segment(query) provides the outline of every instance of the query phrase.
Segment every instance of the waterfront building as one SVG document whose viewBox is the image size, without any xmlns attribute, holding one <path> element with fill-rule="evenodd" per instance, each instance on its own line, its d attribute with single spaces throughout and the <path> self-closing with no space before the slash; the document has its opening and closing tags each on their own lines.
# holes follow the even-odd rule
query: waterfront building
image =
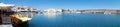
<svg viewBox="0 0 120 27">
<path fill-rule="evenodd" d="M 62 8 L 62 12 L 65 13 L 71 13 L 71 12 L 68 8 L 67 10 L 63 9 Z"/>
<path fill-rule="evenodd" d="M 14 4 L 5 4 L 0 2 L 0 10 L 10 10 L 13 6 L 14 8 Z"/>
<path fill-rule="evenodd" d="M 10 7 L 15 5 L 13 4 L 5 4 L 0 2 L 0 7 Z"/>
<path fill-rule="evenodd" d="M 4 24 L 8 23 L 7 24 L 11 23 L 11 17 L 8 15 L 13 14 L 15 13 L 10 9 L 15 6 L 12 4 L 8 4 L 0 3 L 0 23 Z"/>
<path fill-rule="evenodd" d="M 68 10 L 62 9 L 62 12 L 65 13 L 81 13 L 81 10 L 74 10 L 66 9 Z"/>
<path fill-rule="evenodd" d="M 62 13 L 62 10 L 56 10 L 55 8 L 51 8 L 47 10 L 44 10 L 44 13 Z"/>
<path fill-rule="evenodd" d="M 36 12 L 39 11 L 35 8 L 27 6 L 15 6 L 13 10 L 16 12 Z"/>
<path fill-rule="evenodd" d="M 108 10 L 103 13 L 105 14 L 118 14 L 117 10 Z"/>
<path fill-rule="evenodd" d="M 118 15 L 119 13 L 120 15 L 120 10 L 116 10 Z"/>
<path fill-rule="evenodd" d="M 110 10 L 102 9 L 98 9 L 86 10 L 73 10 L 67 9 L 69 10 L 62 9 L 62 12 L 65 13 L 77 13 L 90 14 L 120 14 L 120 10 Z"/>
<path fill-rule="evenodd" d="M 44 10 L 43 14 L 49 17 L 50 18 L 55 17 L 57 15 L 62 13 L 62 10 L 57 10 L 54 8 L 49 8 L 48 10 Z"/>
</svg>

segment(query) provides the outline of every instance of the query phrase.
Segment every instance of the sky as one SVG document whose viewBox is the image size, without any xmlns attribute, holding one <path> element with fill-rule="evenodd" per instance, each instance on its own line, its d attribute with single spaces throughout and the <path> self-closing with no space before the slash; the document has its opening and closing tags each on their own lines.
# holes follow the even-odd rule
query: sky
<svg viewBox="0 0 120 27">
<path fill-rule="evenodd" d="M 89 9 L 94 8 L 92 9 L 96 8 L 100 8 L 98 9 L 103 8 L 112 8 L 112 9 L 116 8 L 120 8 L 120 0 L 0 0 L 0 2 L 2 2 L 6 4 L 15 4 L 17 6 L 29 6 L 43 10 L 51 8 L 60 9 Z"/>
</svg>

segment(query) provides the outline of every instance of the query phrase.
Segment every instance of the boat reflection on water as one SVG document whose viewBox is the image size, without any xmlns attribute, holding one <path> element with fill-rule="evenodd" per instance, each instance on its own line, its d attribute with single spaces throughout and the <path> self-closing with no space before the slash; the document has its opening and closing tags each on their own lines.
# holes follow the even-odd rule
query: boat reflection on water
<svg viewBox="0 0 120 27">
<path fill-rule="evenodd" d="M 16 15 L 17 13 L 16 18 L 18 17 L 18 19 L 19 20 L 12 20 L 15 21 L 11 23 L 13 23 L 13 27 L 28 27 L 29 23 L 28 25 L 29 20 L 33 20 L 31 19 L 39 13 L 33 12 L 17 12 Z M 20 16 L 19 18 L 18 16 L 18 14 Z M 22 15 L 22 16 L 21 17 L 21 15 Z M 15 19 L 15 18 L 14 17 L 14 19 Z"/>
</svg>

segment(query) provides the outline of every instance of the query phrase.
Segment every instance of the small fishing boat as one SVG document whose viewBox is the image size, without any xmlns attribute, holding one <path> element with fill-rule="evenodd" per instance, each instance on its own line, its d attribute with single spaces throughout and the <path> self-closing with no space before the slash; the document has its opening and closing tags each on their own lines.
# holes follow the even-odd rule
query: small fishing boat
<svg viewBox="0 0 120 27">
<path fill-rule="evenodd" d="M 29 20 L 33 19 L 26 16 L 22 16 L 21 14 L 15 14 L 10 16 L 14 17 L 12 19 L 12 23 L 15 24 L 19 25 L 20 24 L 27 24 Z"/>
</svg>

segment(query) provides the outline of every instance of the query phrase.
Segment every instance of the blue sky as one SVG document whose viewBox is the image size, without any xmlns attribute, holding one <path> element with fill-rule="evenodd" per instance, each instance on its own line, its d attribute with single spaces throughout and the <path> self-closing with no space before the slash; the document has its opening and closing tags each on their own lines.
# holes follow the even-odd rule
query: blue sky
<svg viewBox="0 0 120 27">
<path fill-rule="evenodd" d="M 83 9 L 96 8 L 120 8 L 120 0 L 0 0 L 2 2 L 8 4 L 15 4 L 17 6 L 31 6 L 42 10 L 50 8 L 63 9 L 61 8 L 68 9 L 66 8 L 77 9 Z"/>
</svg>

